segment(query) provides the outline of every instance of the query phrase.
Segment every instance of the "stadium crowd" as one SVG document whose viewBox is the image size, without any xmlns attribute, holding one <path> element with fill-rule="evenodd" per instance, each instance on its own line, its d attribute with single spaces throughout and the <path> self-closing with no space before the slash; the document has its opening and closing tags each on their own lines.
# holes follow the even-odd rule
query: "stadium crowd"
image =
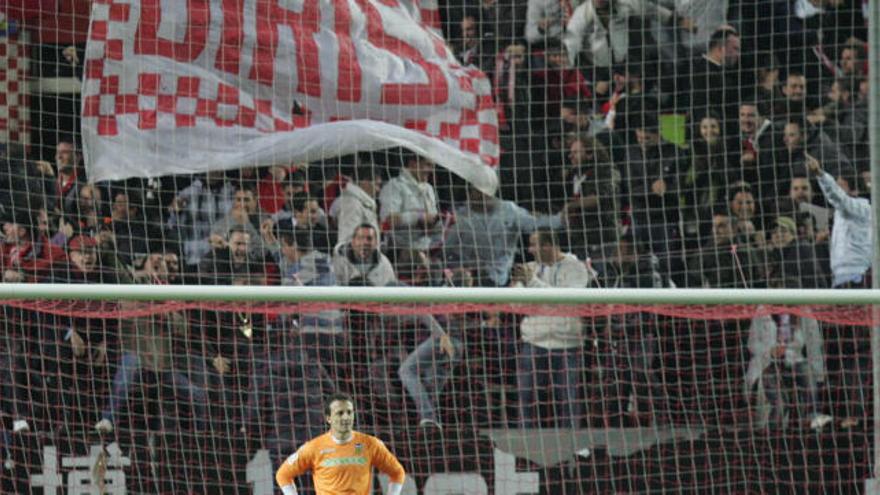
<svg viewBox="0 0 880 495">
<path fill-rule="evenodd" d="M 0 183 L 2 282 L 370 286 L 825 288 L 870 287 L 871 242 L 865 2 L 849 0 L 477 0 L 441 2 L 445 33 L 461 63 L 479 66 L 493 82 L 502 135 L 499 194 L 488 196 L 406 150 L 389 150 L 315 162 L 96 184 L 88 184 L 75 128 L 56 128 L 57 140 L 34 152 L 7 146 Z M 677 422 L 685 406 L 669 404 L 660 340 L 688 329 L 653 315 L 635 313 L 588 321 L 567 317 L 484 314 L 390 317 L 333 309 L 289 315 L 266 315 L 242 311 L 191 310 L 99 322 L 7 309 L 6 320 L 26 323 L 0 341 L 4 427 L 7 432 L 44 427 L 58 421 L 33 409 L 55 401 L 105 435 L 115 431 L 140 371 L 152 371 L 191 406 L 192 429 L 210 428 L 219 404 L 239 404 L 236 433 L 256 435 L 301 425 L 309 432 L 270 432 L 280 453 L 322 430 L 320 397 L 339 389 L 404 400 L 421 426 L 438 429 L 452 416 L 444 390 L 462 374 L 471 388 L 495 379 L 515 392 L 519 402 L 501 422 L 524 427 Z M 729 357 L 750 391 L 760 383 L 767 402 L 777 402 L 783 367 L 792 370 L 807 424 L 820 428 L 833 416 L 857 422 L 866 412 L 860 389 L 868 389 L 867 339 L 845 338 L 846 330 L 790 314 L 715 326 L 715 333 L 734 328 L 748 347 Z M 35 41 L 43 67 L 76 67 L 84 47 L 75 40 Z M 598 392 L 586 384 L 594 367 L 605 369 Z M 777 406 L 764 421 L 784 423 L 784 411 Z M 547 411 L 547 390 L 560 411 Z M 588 392 L 603 400 L 588 405 Z"/>
</svg>

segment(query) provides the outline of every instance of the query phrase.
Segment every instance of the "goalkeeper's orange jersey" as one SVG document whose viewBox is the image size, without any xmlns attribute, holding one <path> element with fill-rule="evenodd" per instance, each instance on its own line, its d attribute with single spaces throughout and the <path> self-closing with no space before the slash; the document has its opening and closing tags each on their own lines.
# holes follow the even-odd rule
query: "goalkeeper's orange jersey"
<svg viewBox="0 0 880 495">
<path fill-rule="evenodd" d="M 405 476 L 405 470 L 397 459 L 378 438 L 354 431 L 350 441 L 343 444 L 337 443 L 329 432 L 313 439 L 302 446 L 286 460 L 276 473 L 276 480 L 281 487 L 291 485 L 296 477 L 311 470 L 314 485 L 317 495 L 369 495 L 372 491 L 372 470 L 373 466 L 390 477 L 391 482 L 403 484 Z"/>
</svg>

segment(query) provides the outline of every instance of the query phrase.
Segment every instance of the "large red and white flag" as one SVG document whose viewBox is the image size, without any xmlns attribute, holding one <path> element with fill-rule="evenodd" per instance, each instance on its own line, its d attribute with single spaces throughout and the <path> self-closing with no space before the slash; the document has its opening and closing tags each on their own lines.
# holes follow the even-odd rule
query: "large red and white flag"
<svg viewBox="0 0 880 495">
<path fill-rule="evenodd" d="M 109 180 L 305 161 L 401 145 L 430 158 L 486 192 L 495 192 L 499 152 L 497 122 L 488 79 L 475 68 L 460 66 L 438 33 L 436 1 L 404 0 L 94 0 L 83 84 L 82 127 L 89 180 Z"/>
</svg>

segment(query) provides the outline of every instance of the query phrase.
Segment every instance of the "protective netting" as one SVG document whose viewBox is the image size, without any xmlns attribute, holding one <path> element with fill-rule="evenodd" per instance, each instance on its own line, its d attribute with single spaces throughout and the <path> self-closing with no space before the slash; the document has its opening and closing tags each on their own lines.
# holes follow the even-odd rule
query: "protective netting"
<svg viewBox="0 0 880 495">
<path fill-rule="evenodd" d="M 679 288 L 869 288 L 873 236 L 869 198 L 869 98 L 868 0 L 18 0 L 0 0 L 0 266 L 3 282 L 227 285 Z M 106 491 L 118 490 L 122 474 L 130 492 L 268 491 L 279 454 L 324 426 L 314 409 L 330 388 L 349 390 L 358 397 L 364 427 L 382 435 L 407 462 L 421 491 L 435 494 L 464 482 L 469 489 L 496 493 L 834 491 L 849 490 L 868 475 L 864 411 L 870 410 L 866 329 L 873 317 L 865 306 L 558 306 L 237 304 L 172 301 L 159 304 L 6 301 L 3 340 L 3 443 L 7 446 L 2 491 L 64 485 L 74 494 L 106 468 Z M 418 427 L 420 413 L 398 367 L 432 327 L 426 315 L 459 333 L 461 360 L 447 373 L 430 368 L 446 380 L 437 410 L 444 433 Z M 520 429 L 523 362 L 577 374 L 580 433 L 553 435 L 551 427 L 566 423 L 539 396 L 533 433 Z M 818 392 L 801 407 L 777 408 L 772 376 Z M 117 404 L 112 434 L 93 433 L 121 380 L 137 392 Z M 817 435 L 802 421 L 818 418 L 812 404 L 835 419 Z M 771 332 L 794 350 L 767 357 Z M 755 351 L 762 371 L 743 376 Z M 572 317 L 583 318 L 583 339 L 577 336 Z M 142 353 L 168 355 L 146 365 Z"/>
<path fill-rule="evenodd" d="M 401 459 L 411 479 L 405 493 L 687 493 L 845 492 L 859 489 L 869 472 L 871 363 L 868 328 L 815 320 L 848 321 L 867 308 L 613 306 L 536 307 L 499 305 L 400 305 L 30 302 L 8 301 L 4 308 L 0 360 L 3 388 L 3 492 L 38 493 L 59 488 L 68 493 L 215 493 L 272 493 L 273 470 L 302 443 L 324 431 L 323 398 L 338 390 L 355 396 L 358 429 L 379 435 Z"/>
</svg>

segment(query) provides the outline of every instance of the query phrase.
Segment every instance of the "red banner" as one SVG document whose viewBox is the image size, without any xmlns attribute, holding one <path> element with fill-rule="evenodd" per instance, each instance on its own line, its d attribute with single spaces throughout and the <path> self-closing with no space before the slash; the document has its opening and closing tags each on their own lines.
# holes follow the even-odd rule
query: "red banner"
<svg viewBox="0 0 880 495">
<path fill-rule="evenodd" d="M 436 5 L 429 2 L 390 0 L 190 0 L 177 2 L 149 0 L 133 3 L 110 0 L 94 1 L 83 87 L 83 130 L 87 168 L 91 180 L 108 180 L 315 160 L 348 153 L 403 146 L 428 157 L 487 192 L 494 192 L 499 152 L 496 114 L 487 77 L 476 69 L 459 66 L 437 31 Z"/>
</svg>

